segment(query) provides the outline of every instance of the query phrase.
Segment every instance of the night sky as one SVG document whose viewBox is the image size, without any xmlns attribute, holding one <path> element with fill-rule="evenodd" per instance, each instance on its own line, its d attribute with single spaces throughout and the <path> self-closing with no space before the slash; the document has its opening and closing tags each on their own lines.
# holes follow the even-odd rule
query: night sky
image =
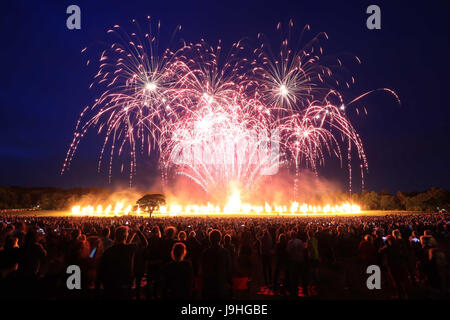
<svg viewBox="0 0 450 320">
<path fill-rule="evenodd" d="M 107 29 L 117 23 L 132 33 L 131 19 L 135 18 L 144 25 L 146 15 L 161 20 L 161 42 L 168 44 L 169 36 L 178 24 L 182 25 L 181 38 L 194 42 L 204 38 L 213 45 L 221 38 L 225 47 L 246 36 L 255 39 L 258 32 L 276 36 L 275 27 L 278 21 L 287 22 L 291 17 L 298 28 L 306 24 L 312 25 L 310 36 L 322 31 L 327 32 L 330 40 L 323 42 L 326 55 L 356 55 L 362 59 L 362 64 L 346 64 L 347 69 L 356 77 L 356 84 L 344 93 L 348 100 L 368 90 L 385 87 L 395 90 L 403 103 L 399 106 L 389 94 L 375 93 L 358 104 L 367 108 L 368 116 L 350 117 L 363 139 L 370 169 L 365 180 L 366 188 L 370 190 L 408 191 L 423 190 L 432 186 L 450 188 L 449 151 L 450 94 L 448 77 L 449 71 L 449 11 L 443 1 L 419 1 L 415 4 L 411 1 L 244 1 L 112 1 L 56 1 L 2 1 L 0 15 L 1 50 L 0 117 L 0 185 L 76 187 L 108 186 L 106 168 L 98 175 L 96 167 L 102 140 L 92 130 L 82 142 L 70 172 L 61 176 L 60 171 L 78 117 L 83 108 L 93 102 L 97 92 L 87 89 L 96 71 L 95 64 L 86 67 L 86 56 L 79 52 L 88 45 L 90 58 L 96 61 L 104 46 L 111 42 L 111 36 L 106 34 Z M 138 163 L 138 186 L 149 185 L 156 178 L 154 161 Z M 75 3 L 81 7 L 81 30 L 67 30 L 66 25 L 66 7 Z M 381 30 L 367 30 L 366 25 L 366 7 L 375 3 L 381 7 Z M 323 176 L 347 185 L 346 169 L 339 170 L 334 160 L 322 171 Z M 128 184 L 128 172 L 114 174 L 113 186 Z M 274 46 L 280 39 L 273 39 Z"/>
</svg>

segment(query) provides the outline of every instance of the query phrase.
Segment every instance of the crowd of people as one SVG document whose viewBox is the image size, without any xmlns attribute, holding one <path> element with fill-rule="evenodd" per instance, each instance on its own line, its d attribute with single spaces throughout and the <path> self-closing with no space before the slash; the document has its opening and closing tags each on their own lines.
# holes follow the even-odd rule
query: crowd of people
<svg viewBox="0 0 450 320">
<path fill-rule="evenodd" d="M 0 295 L 5 298 L 84 299 L 228 299 L 232 298 L 269 299 L 287 299 L 306 297 L 330 299 L 341 298 L 381 298 L 386 299 L 449 298 L 448 278 L 449 274 L 448 261 L 450 248 L 449 217 L 447 213 L 426 214 L 341 217 L 191 217 L 150 218 L 130 216 L 114 217 L 50 217 L 5 215 L 0 217 Z M 366 271 L 369 265 L 378 265 L 381 271 L 381 290 L 369 290 L 366 281 L 369 276 Z M 81 290 L 69 290 L 67 286 L 67 268 L 72 264 L 81 269 Z"/>
</svg>

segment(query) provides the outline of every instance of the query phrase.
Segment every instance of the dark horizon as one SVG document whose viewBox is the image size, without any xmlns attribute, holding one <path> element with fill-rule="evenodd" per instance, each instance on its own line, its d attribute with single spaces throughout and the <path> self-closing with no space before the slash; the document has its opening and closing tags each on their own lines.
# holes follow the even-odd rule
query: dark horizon
<svg viewBox="0 0 450 320">
<path fill-rule="evenodd" d="M 79 3 L 46 1 L 28 4 L 23 1 L 2 3 L 0 25 L 4 46 L 0 55 L 4 62 L 0 90 L 1 117 L 0 140 L 1 168 L 0 185 L 9 186 L 40 187 L 49 186 L 65 188 L 86 187 L 128 187 L 128 172 L 114 172 L 112 185 L 108 185 L 107 168 L 98 175 L 96 168 L 101 142 L 92 129 L 83 140 L 68 173 L 59 175 L 80 112 L 93 101 L 97 92 L 87 89 L 96 71 L 94 66 L 86 66 L 86 56 L 79 52 L 85 47 L 89 47 L 92 60 L 96 60 L 105 44 L 110 43 L 106 30 L 116 24 L 131 32 L 133 17 L 144 25 L 147 14 L 161 21 L 161 42 L 164 47 L 177 24 L 183 25 L 179 37 L 194 42 L 204 38 L 213 45 L 220 39 L 228 49 L 232 42 L 247 37 L 255 39 L 258 32 L 274 36 L 277 22 L 286 23 L 291 17 L 298 29 L 307 24 L 311 25 L 310 37 L 322 31 L 327 32 L 329 40 L 322 43 L 327 54 L 334 55 L 355 55 L 362 59 L 362 65 L 347 63 L 346 67 L 357 81 L 346 93 L 347 101 L 373 88 L 392 88 L 400 97 L 402 104 L 398 105 L 392 96 L 378 91 L 357 105 L 368 109 L 368 115 L 356 117 L 352 114 L 351 119 L 361 136 L 369 163 L 369 171 L 365 176 L 365 189 L 379 191 L 386 188 L 390 193 L 420 191 L 435 187 L 450 189 L 450 176 L 447 162 L 450 157 L 448 120 L 450 116 L 448 82 L 448 56 L 449 50 L 448 13 L 442 0 L 426 6 L 403 1 L 398 2 L 378 1 L 381 11 L 382 30 L 367 30 L 365 9 L 373 3 L 366 1 L 356 3 L 278 1 L 263 5 L 257 1 L 216 3 L 199 1 L 194 4 L 177 1 L 139 4 L 119 1 L 96 1 L 92 3 Z M 147 188 L 157 182 L 159 177 L 154 159 L 144 162 L 138 162 L 136 188 Z M 342 186 L 344 190 L 348 185 L 346 168 L 339 169 L 336 161 L 329 159 L 329 165 L 319 170 L 321 176 Z M 80 5 L 82 26 L 81 30 L 67 30 L 66 25 L 66 8 L 71 4 Z M 361 192 L 358 174 L 353 174 L 354 192 Z M 280 41 L 274 38 L 274 46 Z"/>
</svg>

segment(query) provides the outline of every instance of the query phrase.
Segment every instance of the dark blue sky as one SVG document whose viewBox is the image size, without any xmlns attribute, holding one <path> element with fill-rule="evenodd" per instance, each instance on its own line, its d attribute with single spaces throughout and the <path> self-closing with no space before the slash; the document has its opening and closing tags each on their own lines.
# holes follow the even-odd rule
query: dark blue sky
<svg viewBox="0 0 450 320">
<path fill-rule="evenodd" d="M 366 188 L 373 190 L 408 191 L 419 190 L 435 186 L 450 188 L 449 161 L 449 108 L 450 94 L 448 77 L 449 71 L 449 10 L 444 6 L 445 1 L 419 1 L 416 5 L 411 1 L 210 1 L 56 1 L 2 1 L 0 15 L 1 50 L 0 105 L 0 185 L 45 186 L 107 186 L 107 178 L 104 173 L 96 174 L 96 163 L 101 143 L 92 131 L 82 143 L 69 174 L 60 176 L 60 169 L 70 141 L 75 123 L 83 107 L 92 103 L 95 95 L 87 89 L 96 70 L 85 66 L 86 59 L 79 51 L 86 46 L 95 49 L 111 39 L 105 32 L 110 27 L 119 24 L 132 32 L 131 18 L 144 22 L 146 15 L 161 19 L 163 42 L 179 23 L 184 27 L 179 36 L 191 42 L 204 38 L 212 44 L 221 38 L 226 46 L 243 37 L 255 38 L 257 33 L 274 34 L 276 22 L 292 18 L 296 25 L 311 24 L 311 35 L 321 31 L 328 32 L 329 40 L 323 44 L 327 53 L 338 55 L 352 54 L 360 57 L 363 63 L 346 66 L 356 76 L 356 84 L 345 94 L 350 98 L 370 89 L 389 87 L 397 92 L 403 104 L 399 107 L 389 95 L 377 93 L 364 100 L 369 116 L 352 118 L 364 142 L 370 170 L 366 178 Z M 82 14 L 82 29 L 73 31 L 66 29 L 66 7 L 71 4 L 80 5 Z M 379 4 L 382 15 L 382 29 L 371 31 L 366 28 L 366 7 L 371 4 Z M 346 183 L 346 172 L 332 165 L 322 171 L 325 177 Z M 151 183 L 154 163 L 149 162 L 137 168 L 143 177 L 137 182 L 142 185 Z M 115 174 L 115 184 L 127 183 L 128 175 Z M 91 51 L 98 55 L 100 49 Z"/>
</svg>

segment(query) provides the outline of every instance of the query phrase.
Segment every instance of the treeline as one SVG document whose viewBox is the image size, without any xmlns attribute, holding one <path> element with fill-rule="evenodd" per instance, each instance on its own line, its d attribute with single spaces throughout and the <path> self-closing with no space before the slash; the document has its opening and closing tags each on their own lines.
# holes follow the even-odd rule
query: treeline
<svg viewBox="0 0 450 320">
<path fill-rule="evenodd" d="M 80 188 L 64 189 L 52 187 L 28 188 L 11 186 L 13 187 L 0 187 L 0 209 L 14 209 L 18 208 L 23 209 L 36 209 L 49 210 L 66 209 L 78 201 L 84 196 L 102 194 L 109 192 L 108 190 L 94 187 L 90 188 Z"/>
<path fill-rule="evenodd" d="M 450 190 L 433 187 L 425 191 L 417 192 L 404 192 L 398 191 L 395 195 L 385 190 L 379 192 L 371 191 L 364 191 L 361 193 L 353 193 L 350 197 L 349 193 L 341 192 L 336 192 L 328 194 L 318 194 L 311 199 L 307 200 L 299 200 L 316 205 L 328 203 L 335 204 L 351 201 L 361 206 L 363 210 L 398 210 L 430 212 L 434 212 L 441 209 L 446 209 L 448 212 L 450 208 Z"/>
<path fill-rule="evenodd" d="M 2 187 L 0 187 L 0 209 L 25 209 L 60 210 L 68 208 L 82 199 L 87 197 L 100 198 L 104 197 L 111 193 L 110 190 L 98 188 L 82 188 L 64 189 L 51 187 L 47 188 Z M 399 192 L 392 194 L 384 190 L 380 192 L 369 191 L 365 191 L 361 193 L 353 193 L 351 197 L 353 202 L 361 205 L 364 210 L 397 210 L 420 211 L 428 211 L 432 212 L 438 210 L 436 208 L 450 210 L 450 191 L 445 189 L 434 187 L 430 189 L 422 192 Z M 334 203 L 349 201 L 349 193 L 336 193 L 331 195 L 323 195 L 312 200 L 311 203 L 320 204 L 329 202 Z"/>
<path fill-rule="evenodd" d="M 431 212 L 443 209 L 450 210 L 450 191 L 448 190 L 434 187 L 423 192 L 403 192 L 399 191 L 395 194 L 391 194 L 384 190 L 378 193 L 371 191 L 366 191 L 359 194 L 353 194 L 352 197 L 353 201 L 361 204 L 364 209 L 369 210 L 396 210 L 419 211 L 431 211 Z"/>
</svg>

